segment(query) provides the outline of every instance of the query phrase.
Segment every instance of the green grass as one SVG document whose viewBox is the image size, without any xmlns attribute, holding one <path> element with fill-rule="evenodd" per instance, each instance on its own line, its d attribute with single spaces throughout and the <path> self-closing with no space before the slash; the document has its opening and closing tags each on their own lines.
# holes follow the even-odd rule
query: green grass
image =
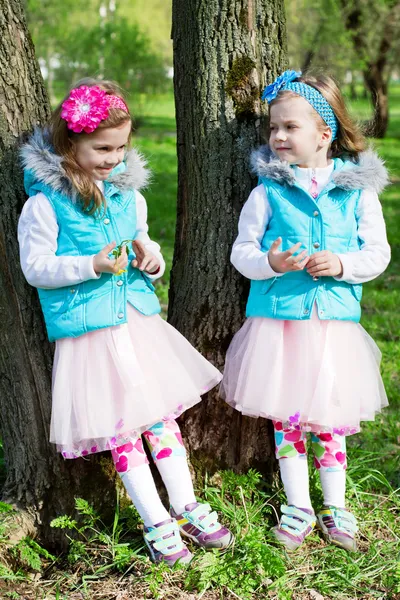
<svg viewBox="0 0 400 600">
<path fill-rule="evenodd" d="M 399 553 L 399 522 L 400 500 L 391 485 L 374 467 L 374 456 L 365 454 L 350 462 L 348 473 L 348 505 L 362 524 L 359 539 L 360 553 L 351 554 L 325 543 L 316 531 L 310 536 L 301 551 L 289 555 L 277 546 L 269 530 L 276 522 L 276 515 L 283 498 L 277 479 L 268 487 L 255 470 L 241 476 L 228 471 L 216 475 L 201 489 L 201 497 L 212 505 L 236 535 L 235 545 L 225 553 L 207 552 L 194 548 L 195 558 L 188 568 L 176 566 L 173 571 L 162 565 L 151 565 L 143 543 L 138 515 L 131 505 L 121 509 L 117 501 L 114 523 L 105 525 L 85 500 L 77 499 L 76 506 L 80 523 L 66 516 L 55 519 L 52 525 L 63 529 L 71 541 L 68 553 L 56 559 L 27 537 L 4 555 L 0 577 L 0 592 L 12 591 L 19 593 L 21 598 L 52 598 L 56 589 L 62 598 L 117 598 L 124 592 L 127 598 L 155 598 L 183 600 L 229 598 L 249 599 L 272 598 L 283 600 L 303 600 L 311 598 L 310 592 L 319 593 L 325 600 L 378 599 L 395 600 L 400 592 Z M 321 498 L 319 482 L 314 471 L 311 477 L 311 495 L 316 506 Z M 36 574 L 35 596 L 26 595 L 27 585 L 32 593 L 32 583 L 28 584 L 26 576 Z M 78 539 L 69 537 L 71 532 L 79 533 Z"/>
<path fill-rule="evenodd" d="M 325 543 L 317 532 L 313 534 L 299 553 L 288 555 L 276 546 L 270 534 L 280 504 L 284 499 L 278 477 L 268 486 L 254 470 L 242 476 L 223 471 L 208 481 L 198 495 L 209 501 L 236 534 L 236 545 L 227 553 L 195 551 L 195 559 L 189 569 L 170 569 L 150 564 L 142 541 L 139 520 L 133 508 L 116 509 L 116 519 L 112 525 L 103 524 L 84 502 L 77 506 L 84 518 L 79 541 L 71 544 L 69 554 L 58 558 L 55 563 L 28 540 L 24 540 L 11 557 L 5 552 L 0 573 L 0 597 L 31 598 L 122 598 L 156 598 L 182 600 L 252 599 L 307 600 L 311 599 L 360 600 L 384 599 L 396 600 L 400 599 L 400 500 L 399 496 L 400 364 L 400 285 L 400 86 L 391 89 L 391 120 L 387 138 L 375 142 L 376 148 L 386 160 L 394 183 L 383 195 L 382 199 L 393 256 L 391 264 L 383 276 L 364 286 L 362 324 L 376 341 L 383 354 L 382 370 L 390 405 L 375 421 L 364 425 L 362 433 L 350 438 L 347 478 L 347 498 L 349 507 L 358 517 L 361 528 L 359 540 L 360 552 L 352 555 Z M 147 103 L 143 99 L 138 109 L 138 133 L 134 142 L 145 154 L 154 173 L 153 183 L 145 194 L 148 203 L 150 234 L 161 246 L 167 261 L 167 271 L 158 287 L 162 302 L 166 304 L 175 228 L 176 190 L 176 163 L 173 103 L 171 95 Z M 310 469 L 311 496 L 316 507 L 323 500 L 316 470 Z M 369 117 L 371 109 L 365 100 L 357 100 L 351 107 L 363 120 Z M 35 584 L 26 577 L 38 572 L 42 579 Z M 74 528 L 73 522 L 60 519 L 58 525 Z M 0 529 L 0 540 L 7 549 L 7 542 Z"/>
</svg>

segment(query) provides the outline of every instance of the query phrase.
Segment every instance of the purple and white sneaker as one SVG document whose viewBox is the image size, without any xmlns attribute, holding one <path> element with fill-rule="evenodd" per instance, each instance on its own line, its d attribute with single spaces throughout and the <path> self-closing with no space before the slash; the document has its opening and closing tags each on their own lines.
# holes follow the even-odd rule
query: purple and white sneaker
<svg viewBox="0 0 400 600">
<path fill-rule="evenodd" d="M 343 508 L 329 506 L 321 510 L 317 516 L 318 524 L 326 541 L 334 544 L 348 551 L 353 552 L 357 552 L 357 544 L 355 539 L 355 535 L 358 530 L 356 519 L 353 514 Z"/>
<path fill-rule="evenodd" d="M 212 511 L 210 505 L 206 503 L 202 504 L 195 502 L 185 506 L 185 510 L 180 514 L 176 514 L 171 507 L 170 513 L 177 521 L 180 532 L 183 536 L 190 538 L 196 544 L 204 548 L 209 548 L 226 549 L 232 544 L 234 537 L 232 533 L 218 522 L 218 516 L 216 512 Z"/>
<path fill-rule="evenodd" d="M 303 543 L 305 539 L 313 530 L 316 524 L 316 518 L 312 509 L 298 508 L 292 505 L 282 505 L 281 508 L 282 515 L 279 524 L 272 528 L 272 532 L 278 541 L 285 546 L 288 551 L 294 551 Z"/>
<path fill-rule="evenodd" d="M 172 566 L 179 561 L 182 564 L 187 564 L 192 560 L 193 556 L 184 544 L 181 538 L 178 526 L 175 519 L 169 519 L 149 527 L 144 527 L 144 539 L 150 553 L 152 561 L 155 563 L 165 562 L 168 566 Z"/>
</svg>

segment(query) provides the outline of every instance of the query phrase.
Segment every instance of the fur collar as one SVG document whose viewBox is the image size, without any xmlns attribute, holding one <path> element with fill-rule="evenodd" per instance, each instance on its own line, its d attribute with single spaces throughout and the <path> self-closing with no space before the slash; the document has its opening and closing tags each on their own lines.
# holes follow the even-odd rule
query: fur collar
<svg viewBox="0 0 400 600">
<path fill-rule="evenodd" d="M 371 189 L 379 194 L 389 183 L 389 176 L 382 159 L 378 157 L 376 153 L 369 149 L 359 155 L 359 162 L 346 161 L 338 168 L 333 173 L 332 180 L 336 186 L 347 191 L 359 189 Z M 252 153 L 251 158 L 251 166 L 253 171 L 260 177 L 267 178 L 275 181 L 280 184 L 286 184 L 293 187 L 295 181 L 295 177 L 294 170 L 286 163 L 279 160 L 272 152 L 269 146 L 265 145 Z"/>
<path fill-rule="evenodd" d="M 23 167 L 32 174 L 32 179 L 49 186 L 56 191 L 76 199 L 76 193 L 72 188 L 70 181 L 66 176 L 62 163 L 62 158 L 53 152 L 47 130 L 36 129 L 26 144 L 22 146 L 20 153 Z M 127 154 L 124 162 L 125 168 L 120 165 L 115 169 L 116 173 L 111 172 L 110 177 L 106 180 L 122 191 L 130 189 L 140 190 L 149 183 L 150 173 L 143 156 L 133 148 Z"/>
</svg>

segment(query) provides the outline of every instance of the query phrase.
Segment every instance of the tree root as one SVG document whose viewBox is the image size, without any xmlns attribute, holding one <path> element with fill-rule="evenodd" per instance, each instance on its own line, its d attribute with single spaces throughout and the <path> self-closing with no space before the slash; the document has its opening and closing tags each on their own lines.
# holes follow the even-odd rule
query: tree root
<svg viewBox="0 0 400 600">
<path fill-rule="evenodd" d="M 3 543 L 7 546 L 14 546 L 27 536 L 34 538 L 37 534 L 38 530 L 37 525 L 37 520 L 34 513 L 8 504 L 3 504 L 1 513 L 0 514 L 0 530 Z"/>
</svg>

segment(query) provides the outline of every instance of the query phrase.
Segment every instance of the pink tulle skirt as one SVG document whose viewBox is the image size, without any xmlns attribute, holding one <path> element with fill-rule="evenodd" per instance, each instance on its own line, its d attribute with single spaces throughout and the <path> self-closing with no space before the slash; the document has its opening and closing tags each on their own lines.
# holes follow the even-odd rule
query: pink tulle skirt
<svg viewBox="0 0 400 600">
<path fill-rule="evenodd" d="M 327 431 L 346 435 L 359 432 L 361 421 L 373 420 L 377 412 L 388 403 L 379 369 L 381 354 L 376 344 L 361 325 L 350 321 L 320 320 L 313 310 L 313 317 L 307 321 L 287 321 L 264 318 L 248 318 L 242 327 L 235 335 L 228 350 L 221 390 L 221 394 L 228 403 L 245 415 L 273 419 L 305 430 L 318 432 Z"/>
<path fill-rule="evenodd" d="M 116 447 L 138 437 L 150 426 L 163 419 L 174 418 L 201 400 L 201 395 L 219 383 L 222 377 L 218 370 L 199 354 L 181 334 L 158 315 L 144 316 L 128 304 L 128 323 L 91 332 L 77 338 L 65 338 L 57 341 L 53 371 L 53 396 L 50 441 L 54 443 L 65 458 L 73 458 Z"/>
</svg>

